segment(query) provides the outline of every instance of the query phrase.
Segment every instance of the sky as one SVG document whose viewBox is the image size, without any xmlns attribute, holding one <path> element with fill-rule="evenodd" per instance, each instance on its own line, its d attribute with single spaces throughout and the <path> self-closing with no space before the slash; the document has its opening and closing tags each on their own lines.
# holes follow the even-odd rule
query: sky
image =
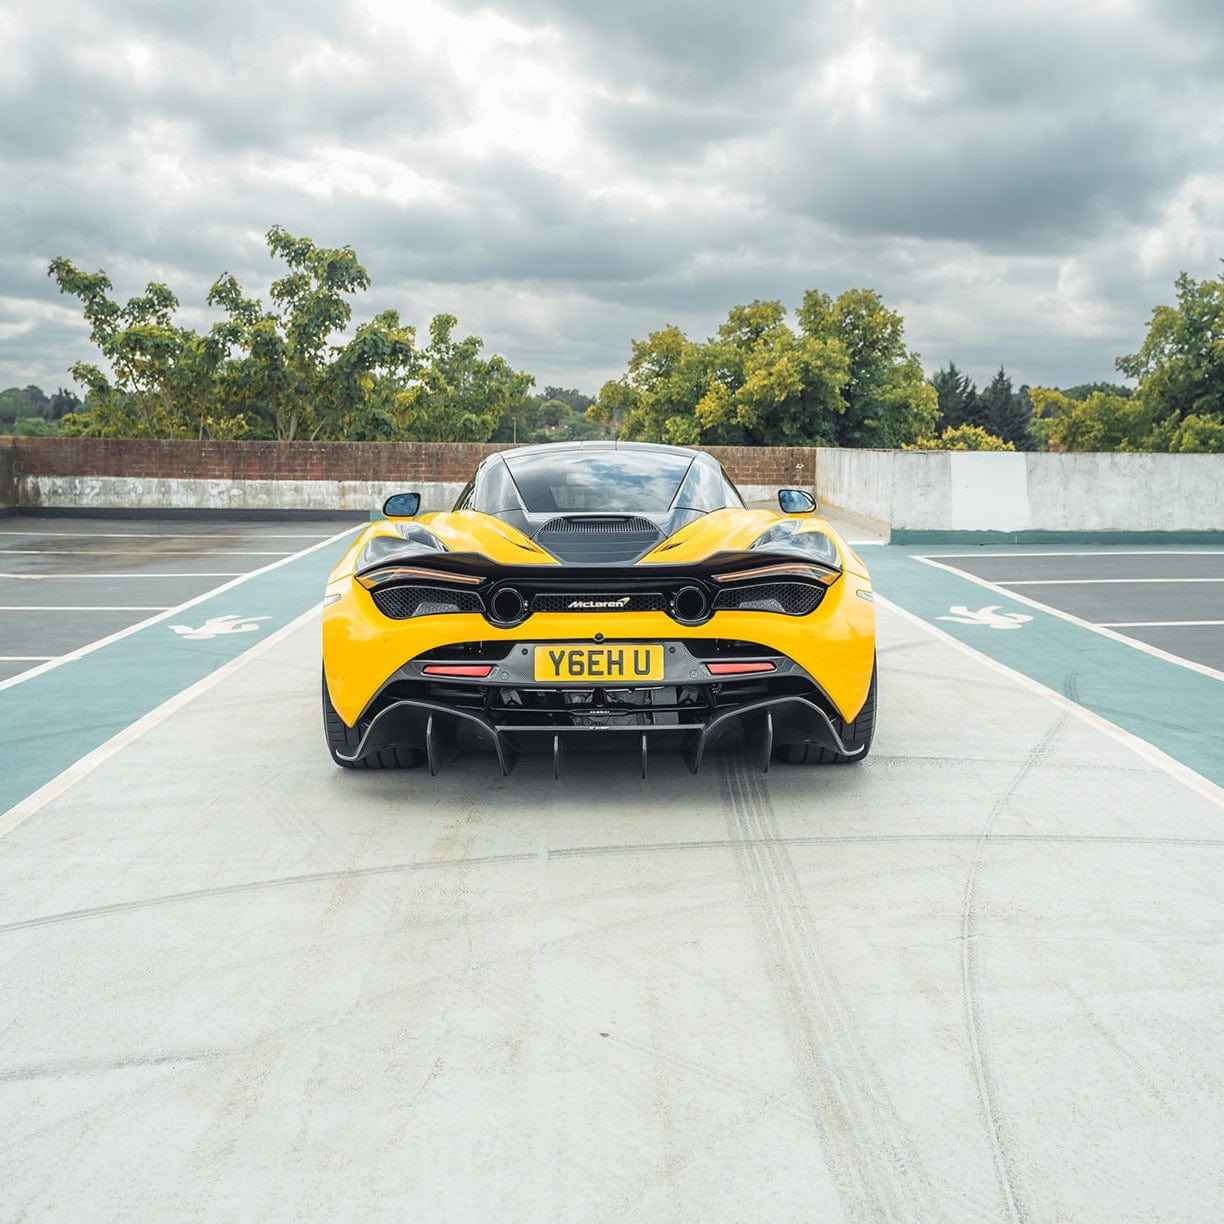
<svg viewBox="0 0 1224 1224">
<path fill-rule="evenodd" d="M 1002 363 L 1018 384 L 1057 386 L 1117 378 L 1113 358 L 1139 348 L 1153 306 L 1173 300 L 1175 276 L 1219 277 L 1224 244 L 1224 8 L 1211 0 L 1033 0 L 1002 6 L 971 0 L 618 0 L 614 2 L 437 0 L 104 0 L 0 0 L 0 385 L 69 386 L 72 362 L 97 359 L 78 307 L 45 274 L 54 256 L 108 272 L 120 299 L 162 280 L 180 297 L 184 325 L 208 327 L 207 288 L 225 270 L 261 297 L 278 272 L 263 239 L 273 224 L 327 246 L 354 246 L 373 284 L 353 305 L 356 322 L 393 307 L 425 337 L 431 315 L 445 311 L 538 382 L 594 392 L 625 369 L 632 341 L 673 322 L 697 340 L 713 333 L 731 306 L 765 298 L 796 308 L 805 291 L 871 287 L 906 318 L 906 337 L 930 375 L 951 360 L 983 384 Z"/>
</svg>

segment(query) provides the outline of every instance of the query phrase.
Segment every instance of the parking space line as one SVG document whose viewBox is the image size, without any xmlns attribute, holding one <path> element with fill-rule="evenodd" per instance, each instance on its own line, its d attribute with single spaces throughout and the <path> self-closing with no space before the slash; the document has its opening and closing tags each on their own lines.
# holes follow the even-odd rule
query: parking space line
<svg viewBox="0 0 1224 1224">
<path fill-rule="evenodd" d="M 57 574 L 30 574 L 0 573 L 0 579 L 10 579 L 36 581 L 58 580 L 130 578 L 134 579 L 153 578 L 195 579 L 202 578 L 236 577 L 249 572 L 245 571 L 216 571 L 199 573 L 161 572 L 152 572 L 86 573 L 76 572 Z"/>
<path fill-rule="evenodd" d="M 0 548 L 0 555 L 54 556 L 83 555 L 97 556 L 101 550 L 93 548 L 72 548 L 30 549 Z M 193 557 L 218 553 L 228 556 L 246 556 L 279 557 L 287 555 L 286 550 L 258 551 L 219 548 L 197 549 L 186 547 L 181 551 Z M 103 551 L 107 556 L 124 555 L 147 555 L 146 549 L 108 548 Z M 164 551 L 161 556 L 167 555 Z"/>
<path fill-rule="evenodd" d="M 1224 583 L 1224 577 L 1128 577 L 1120 578 L 1064 579 L 1022 580 L 993 579 L 997 584 L 1008 587 L 1023 586 L 1105 585 L 1112 584 L 1157 584 Z"/>
<path fill-rule="evenodd" d="M 950 565 L 943 564 L 937 557 L 915 554 L 912 559 L 972 583 L 1006 599 L 1022 603 L 1125 645 L 1181 667 L 1224 682 L 1224 672 L 1194 661 L 1186 659 L 1067 612 Z M 1099 552 L 1082 554 L 1089 556 L 1100 556 Z M 1011 553 L 1001 555 L 1016 556 Z"/>
<path fill-rule="evenodd" d="M 187 533 L 182 532 L 92 532 L 85 530 L 70 532 L 29 530 L 25 531 L 6 529 L 0 531 L 0 536 L 26 536 L 66 538 L 80 538 L 86 536 L 91 538 L 158 539 L 195 539 L 212 538 L 218 535 L 237 534 L 240 529 L 232 528 L 227 531 Z M 307 540 L 320 538 L 318 533 L 263 533 L 253 526 L 252 531 L 261 539 L 282 539 Z"/>
<path fill-rule="evenodd" d="M 946 559 L 1056 557 L 1147 556 L 1209 556 L 1224 555 L 1224 549 L 1205 546 L 1199 548 L 1173 549 L 1162 547 L 1139 549 L 1126 549 L 1103 545 L 1095 550 L 1067 550 L 1045 551 L 1031 550 L 1025 545 L 1022 553 L 1015 550 L 1005 552 L 991 551 L 977 551 L 965 553 L 946 553 L 932 554 Z"/>
<path fill-rule="evenodd" d="M 0 682 L 0 691 L 28 681 L 41 674 L 85 656 L 111 643 L 133 634 L 151 625 L 167 619 L 239 586 L 256 577 L 289 564 L 302 557 L 330 546 L 359 531 L 363 525 L 357 524 L 288 556 L 246 573 L 186 601 L 107 636 Z"/>
<path fill-rule="evenodd" d="M 1154 622 L 1150 621 L 1132 622 L 1099 622 L 1100 627 L 1111 628 L 1134 627 L 1170 627 L 1193 626 L 1224 626 L 1224 620 L 1180 620 L 1178 621 L 1164 621 Z"/>
<path fill-rule="evenodd" d="M 46 605 L 0 605 L 0 612 L 91 612 L 166 611 L 168 606 L 163 605 Z"/>
</svg>

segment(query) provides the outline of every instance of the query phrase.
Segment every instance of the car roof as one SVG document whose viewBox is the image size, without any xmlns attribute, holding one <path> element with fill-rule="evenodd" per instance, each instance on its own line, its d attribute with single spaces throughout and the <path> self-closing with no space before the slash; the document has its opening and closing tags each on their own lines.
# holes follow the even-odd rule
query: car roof
<svg viewBox="0 0 1224 1224">
<path fill-rule="evenodd" d="M 659 443 L 637 442 L 614 440 L 590 440 L 536 444 L 499 451 L 495 454 L 504 458 L 545 454 L 559 456 L 569 452 L 630 451 L 659 453 L 686 457 L 691 460 L 695 458 L 712 459 L 706 452 L 690 448 Z"/>
</svg>

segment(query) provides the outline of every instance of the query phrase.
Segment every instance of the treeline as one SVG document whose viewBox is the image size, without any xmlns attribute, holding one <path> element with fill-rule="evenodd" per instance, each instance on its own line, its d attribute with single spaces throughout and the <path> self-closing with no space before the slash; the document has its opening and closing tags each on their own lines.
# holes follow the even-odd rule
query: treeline
<svg viewBox="0 0 1224 1224">
<path fill-rule="evenodd" d="M 58 423 L 66 414 L 77 412 L 81 407 L 81 401 L 73 392 L 60 388 L 50 397 L 37 385 L 29 385 L 23 388 L 10 388 L 0 391 L 0 434 L 23 436 L 49 436 L 60 432 Z"/>
<path fill-rule="evenodd" d="M 87 390 L 83 404 L 67 391 L 46 398 L 37 387 L 3 393 L 23 406 L 1 422 L 41 422 L 40 429 L 81 436 L 297 440 L 414 440 L 528 442 L 606 437 L 708 445 L 817 445 L 935 449 L 1224 451 L 1224 281 L 1177 280 L 1177 306 L 1158 306 L 1140 352 L 1117 359 L 1117 369 L 1138 388 L 1099 383 L 1064 390 L 1014 385 L 1003 366 L 981 390 L 951 362 L 928 380 L 905 340 L 903 318 L 870 289 L 852 289 L 835 297 L 810 289 L 792 314 L 775 299 L 733 307 L 713 337 L 694 341 L 672 325 L 633 341 L 627 369 L 592 398 L 577 390 L 550 386 L 534 394 L 534 378 L 497 355 L 485 357 L 479 336 L 459 336 L 454 315 L 437 314 L 424 340 L 392 310 L 351 328 L 353 298 L 371 284 L 352 247 L 327 249 L 276 226 L 266 234 L 270 254 L 285 265 L 264 306 L 226 272 L 213 284 L 206 301 L 221 315 L 206 333 L 182 326 L 176 318 L 179 301 L 166 285 L 154 283 L 124 304 L 114 299 L 105 272 L 86 273 L 61 256 L 48 269 L 63 292 L 78 298 L 106 367 L 80 361 L 70 373 Z"/>
<path fill-rule="evenodd" d="M 80 300 L 92 339 L 111 371 L 81 361 L 72 367 L 73 378 L 88 389 L 82 411 L 64 416 L 63 433 L 81 436 L 219 439 L 485 441 L 508 429 L 513 436 L 521 417 L 526 438 L 585 430 L 561 388 L 545 399 L 530 394 L 534 379 L 496 355 L 484 357 L 479 336 L 459 336 L 454 315 L 436 314 L 424 344 L 394 310 L 355 326 L 349 340 L 334 342 L 352 322 L 351 297 L 368 288 L 371 280 L 351 247 L 328 249 L 274 226 L 266 236 L 270 253 L 284 263 L 286 273 L 271 284 L 268 305 L 247 295 L 232 274 L 223 274 L 211 287 L 206 301 L 222 315 L 207 332 L 198 332 L 177 322 L 178 299 L 166 285 L 154 283 L 122 305 L 111 296 L 111 282 L 104 272 L 87 273 L 61 256 L 48 269 L 62 291 Z"/>
</svg>

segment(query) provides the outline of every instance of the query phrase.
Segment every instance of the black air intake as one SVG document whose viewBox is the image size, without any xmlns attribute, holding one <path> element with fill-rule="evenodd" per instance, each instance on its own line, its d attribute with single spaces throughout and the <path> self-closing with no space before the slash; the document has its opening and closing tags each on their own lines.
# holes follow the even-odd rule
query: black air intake
<svg viewBox="0 0 1224 1224">
<path fill-rule="evenodd" d="M 534 541 L 562 561 L 582 565 L 614 564 L 634 561 L 657 545 L 662 539 L 662 532 L 648 519 L 631 516 L 575 516 L 554 518 L 545 523 L 534 536 Z"/>
<path fill-rule="evenodd" d="M 371 592 L 374 603 L 383 615 L 392 619 L 405 619 L 421 616 L 454 613 L 483 613 L 484 607 L 481 597 L 472 591 L 411 586 L 387 586 L 378 588 Z"/>
<path fill-rule="evenodd" d="M 771 612 L 794 616 L 808 615 L 819 605 L 825 593 L 825 587 L 808 583 L 789 582 L 746 584 L 720 591 L 715 602 L 715 610 L 747 610 Z"/>
</svg>

